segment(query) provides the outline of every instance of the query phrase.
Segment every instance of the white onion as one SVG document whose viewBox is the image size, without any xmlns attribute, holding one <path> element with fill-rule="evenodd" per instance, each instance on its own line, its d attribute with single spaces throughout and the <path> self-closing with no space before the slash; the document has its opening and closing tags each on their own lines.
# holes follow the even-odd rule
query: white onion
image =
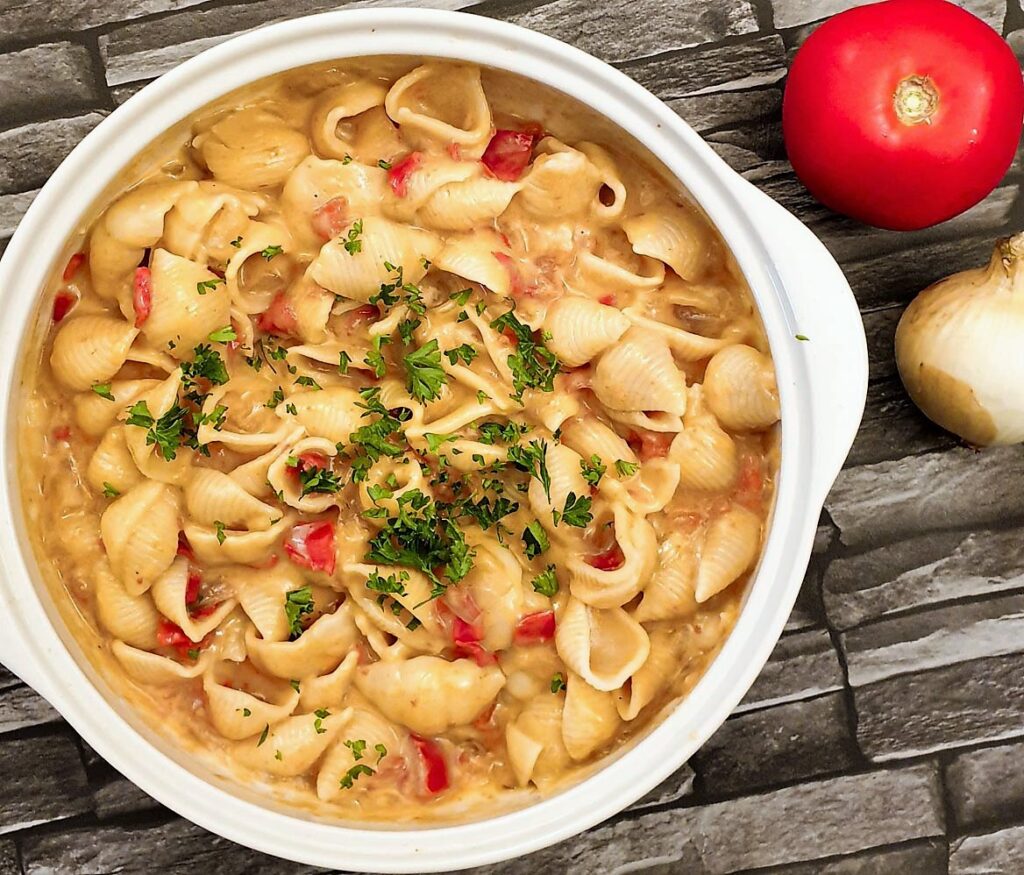
<svg viewBox="0 0 1024 875">
<path fill-rule="evenodd" d="M 911 398 L 931 420 L 975 445 L 1011 444 L 1024 440 L 1024 232 L 999 242 L 987 267 L 960 272 L 936 283 L 919 294 L 903 314 L 896 333 L 896 358 L 901 378 Z"/>
</svg>

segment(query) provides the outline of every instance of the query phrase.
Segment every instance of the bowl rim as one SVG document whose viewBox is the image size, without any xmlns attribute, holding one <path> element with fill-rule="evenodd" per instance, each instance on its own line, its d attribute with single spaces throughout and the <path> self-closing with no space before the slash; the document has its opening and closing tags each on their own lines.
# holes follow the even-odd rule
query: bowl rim
<svg viewBox="0 0 1024 875">
<path fill-rule="evenodd" d="M 794 317 L 769 248 L 746 212 L 735 174 L 687 124 L 627 75 L 573 47 L 515 25 L 463 13 L 427 9 L 381 8 L 329 12 L 262 27 L 208 49 L 142 89 L 92 131 L 61 165 L 33 202 L 0 261 L 0 286 L 7 306 L 0 313 L 0 333 L 13 340 L 0 351 L 0 406 L 6 417 L 0 436 L 0 560 L 4 576 L 0 599 L 6 602 L 28 677 L 99 754 L 161 803 L 208 830 L 261 851 L 308 864 L 376 872 L 441 871 L 493 863 L 540 849 L 576 834 L 623 810 L 679 768 L 726 718 L 751 685 L 775 645 L 795 600 L 817 523 L 821 499 L 799 486 L 812 480 L 810 379 L 805 361 L 791 351 Z M 524 808 L 482 820 L 390 832 L 375 827 L 323 822 L 256 804 L 200 778 L 139 731 L 105 699 L 76 662 L 33 580 L 34 556 L 25 536 L 17 473 L 17 404 L 20 367 L 40 291 L 85 211 L 115 174 L 138 152 L 130 135 L 136 130 L 164 131 L 198 108 L 239 87 L 275 73 L 323 61 L 370 55 L 404 55 L 467 61 L 523 75 L 594 108 L 650 150 L 689 191 L 725 239 L 750 285 L 770 342 L 780 389 L 782 448 L 776 491 L 776 508 L 758 568 L 733 631 L 690 695 L 639 741 L 586 778 Z"/>
</svg>

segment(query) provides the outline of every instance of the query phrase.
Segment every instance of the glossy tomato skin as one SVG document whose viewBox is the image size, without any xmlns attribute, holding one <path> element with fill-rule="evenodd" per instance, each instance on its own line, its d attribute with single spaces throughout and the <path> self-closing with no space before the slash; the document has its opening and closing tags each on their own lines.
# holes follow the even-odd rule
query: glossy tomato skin
<svg viewBox="0 0 1024 875">
<path fill-rule="evenodd" d="M 783 125 L 788 155 L 798 176 L 823 204 L 872 225 L 895 230 L 910 230 L 930 226 L 960 213 L 985 197 L 1000 181 L 1015 156 L 1024 116 L 1024 85 L 1016 57 L 999 35 L 981 20 L 945 0 L 888 0 L 840 13 L 822 24 L 796 53 L 788 78 L 783 103 Z M 911 122 L 897 112 L 897 98 L 916 77 L 937 97 L 925 121 Z"/>
</svg>

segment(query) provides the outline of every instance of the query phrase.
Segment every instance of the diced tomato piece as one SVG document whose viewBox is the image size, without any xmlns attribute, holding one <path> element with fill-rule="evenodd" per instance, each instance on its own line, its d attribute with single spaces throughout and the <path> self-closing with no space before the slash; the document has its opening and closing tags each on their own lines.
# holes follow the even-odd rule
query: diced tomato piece
<svg viewBox="0 0 1024 875">
<path fill-rule="evenodd" d="M 180 627 L 164 618 L 160 619 L 157 630 L 157 641 L 160 646 L 174 648 L 178 653 L 180 658 L 184 658 L 189 650 L 200 649 L 204 644 L 192 642 Z"/>
<path fill-rule="evenodd" d="M 197 569 L 190 568 L 187 580 L 185 595 L 185 602 L 187 606 L 195 605 L 199 598 L 201 582 L 201 576 Z"/>
<path fill-rule="evenodd" d="M 481 667 L 497 663 L 497 657 L 480 643 L 483 635 L 478 626 L 469 623 L 456 614 L 452 621 L 452 635 L 456 657 L 471 658 Z"/>
<path fill-rule="evenodd" d="M 447 150 L 449 157 L 453 160 L 458 161 L 462 160 L 460 143 L 450 142 L 447 146 Z"/>
<path fill-rule="evenodd" d="M 443 752 L 438 744 L 434 741 L 413 733 L 410 736 L 418 751 L 422 767 L 424 782 L 424 787 L 427 793 L 432 794 L 441 793 L 449 787 L 449 780 L 446 761 Z"/>
<path fill-rule="evenodd" d="M 608 549 L 600 553 L 587 557 L 585 561 L 589 565 L 599 570 L 606 571 L 616 570 L 622 567 L 625 562 L 625 558 L 623 553 L 617 542 Z"/>
<path fill-rule="evenodd" d="M 186 557 L 191 560 L 194 560 L 194 553 L 183 531 L 178 533 L 178 538 L 177 555 Z"/>
<path fill-rule="evenodd" d="M 505 327 L 502 331 L 502 335 L 514 346 L 518 346 L 519 339 L 515 332 L 510 327 Z"/>
<path fill-rule="evenodd" d="M 493 721 L 494 714 L 496 709 L 496 703 L 492 702 L 492 704 L 482 711 L 472 722 L 473 727 L 482 732 L 495 729 Z"/>
<path fill-rule="evenodd" d="M 408 185 L 410 176 L 422 164 L 422 154 L 418 152 L 412 152 L 399 161 L 393 164 L 388 173 L 388 182 L 394 194 L 401 199 L 408 195 Z"/>
<path fill-rule="evenodd" d="M 326 454 L 312 451 L 300 454 L 297 458 L 297 464 L 293 466 L 288 466 L 287 470 L 290 476 L 298 478 L 301 473 L 313 469 L 324 469 L 328 467 L 329 463 Z"/>
<path fill-rule="evenodd" d="M 736 501 L 753 510 L 759 510 L 763 502 L 764 476 L 760 461 L 755 456 L 744 456 L 736 488 Z"/>
<path fill-rule="evenodd" d="M 297 333 L 297 319 L 291 305 L 286 299 L 284 293 L 279 293 L 273 300 L 267 310 L 259 316 L 258 328 L 267 333 L 286 336 Z"/>
<path fill-rule="evenodd" d="M 319 237 L 325 241 L 331 240 L 341 234 L 347 223 L 348 203 L 345 197 L 340 196 L 331 199 L 314 211 L 311 218 L 311 224 L 314 231 Z"/>
<path fill-rule="evenodd" d="M 514 296 L 522 295 L 524 291 L 523 281 L 517 265 L 514 259 L 507 254 L 499 251 L 495 251 L 491 253 L 507 272 L 510 280 L 509 293 Z"/>
<path fill-rule="evenodd" d="M 297 564 L 330 575 L 334 573 L 336 564 L 334 524 L 328 520 L 294 526 L 284 543 L 285 550 L 291 560 Z"/>
<path fill-rule="evenodd" d="M 86 254 L 83 252 L 77 252 L 71 256 L 63 272 L 62 277 L 63 281 L 67 282 L 71 280 L 86 260 Z"/>
<path fill-rule="evenodd" d="M 518 180 L 530 162 L 536 137 L 535 133 L 525 131 L 497 130 L 488 144 L 480 160 L 497 179 L 510 182 Z"/>
<path fill-rule="evenodd" d="M 64 318 L 77 302 L 77 298 L 69 292 L 61 291 L 55 296 L 53 306 L 52 316 L 54 323 L 59 322 Z"/>
<path fill-rule="evenodd" d="M 599 298 L 599 303 L 609 306 L 615 306 L 616 302 L 616 296 L 610 293 L 605 295 L 604 295 Z"/>
<path fill-rule="evenodd" d="M 674 437 L 673 433 L 654 432 L 640 429 L 632 431 L 627 435 L 626 440 L 631 449 L 644 461 L 654 458 L 662 458 L 668 455 L 670 446 Z"/>
<path fill-rule="evenodd" d="M 349 327 L 353 330 L 359 329 L 362 325 L 374 322 L 380 320 L 380 312 L 376 305 L 368 304 L 363 304 L 344 313 L 343 318 Z"/>
<path fill-rule="evenodd" d="M 554 611 L 549 610 L 526 615 L 521 618 L 515 627 L 514 638 L 516 644 L 531 644 L 544 642 L 549 640 L 554 636 L 556 627 Z"/>
<path fill-rule="evenodd" d="M 135 273 L 133 287 L 133 303 L 135 314 L 135 327 L 141 327 L 149 316 L 152 309 L 152 278 L 150 269 L 146 267 L 137 267 Z"/>
<path fill-rule="evenodd" d="M 455 615 L 452 622 L 452 635 L 453 641 L 456 645 L 479 642 L 483 636 L 479 628 L 472 624 Z"/>
<path fill-rule="evenodd" d="M 53 429 L 52 434 L 53 438 L 58 441 L 67 441 L 71 435 L 71 431 L 70 427 L 65 425 L 56 427 Z"/>
</svg>

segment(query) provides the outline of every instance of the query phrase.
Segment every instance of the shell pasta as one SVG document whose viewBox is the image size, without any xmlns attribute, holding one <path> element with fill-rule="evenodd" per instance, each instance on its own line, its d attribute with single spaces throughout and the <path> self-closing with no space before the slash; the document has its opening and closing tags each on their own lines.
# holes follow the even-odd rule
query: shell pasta
<svg viewBox="0 0 1024 875">
<path fill-rule="evenodd" d="M 322 816 L 387 822 L 463 820 L 525 804 L 580 778 L 660 719 L 695 684 L 728 636 L 761 551 L 777 467 L 779 400 L 769 348 L 741 274 L 710 223 L 648 155 L 602 118 L 527 80 L 468 65 L 409 58 L 377 58 L 297 69 L 259 82 L 214 103 L 149 145 L 83 224 L 43 301 L 39 335 L 24 377 L 25 413 L 19 440 L 24 504 L 38 559 L 69 626 L 117 695 L 220 775 Z"/>
</svg>

